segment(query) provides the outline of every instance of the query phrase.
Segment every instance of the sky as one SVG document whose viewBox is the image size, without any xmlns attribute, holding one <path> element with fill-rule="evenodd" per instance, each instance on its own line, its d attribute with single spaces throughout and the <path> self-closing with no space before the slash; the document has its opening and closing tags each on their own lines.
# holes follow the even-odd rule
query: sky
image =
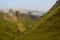
<svg viewBox="0 0 60 40">
<path fill-rule="evenodd" d="M 48 11 L 53 5 L 54 3 L 55 5 L 56 0 L 0 0 L 0 9 L 4 9 L 11 8 L 18 8 L 27 9 L 40 11 Z"/>
</svg>

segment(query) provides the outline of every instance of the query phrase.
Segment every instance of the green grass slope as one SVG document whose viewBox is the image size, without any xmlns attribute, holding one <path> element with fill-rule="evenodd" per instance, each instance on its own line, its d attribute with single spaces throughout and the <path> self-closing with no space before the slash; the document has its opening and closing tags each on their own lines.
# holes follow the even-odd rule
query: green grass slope
<svg viewBox="0 0 60 40">
<path fill-rule="evenodd" d="M 20 32 L 20 31 L 17 26 L 13 23 L 2 19 L 0 19 L 0 40 L 16 40 L 14 39 L 22 35 L 24 33 Z"/>
<path fill-rule="evenodd" d="M 31 31 L 30 32 L 26 32 L 26 34 L 25 34 L 16 40 L 60 40 L 60 6 L 58 7 L 55 9 L 54 9 L 45 15 L 37 22 L 33 25 L 31 26 L 33 27 Z"/>
<path fill-rule="evenodd" d="M 0 12 L 0 40 L 14 40 L 24 34 L 23 31 L 25 30 L 24 26 L 20 20 L 18 20 L 18 18 L 13 15 L 9 13 L 6 13 Z"/>
</svg>

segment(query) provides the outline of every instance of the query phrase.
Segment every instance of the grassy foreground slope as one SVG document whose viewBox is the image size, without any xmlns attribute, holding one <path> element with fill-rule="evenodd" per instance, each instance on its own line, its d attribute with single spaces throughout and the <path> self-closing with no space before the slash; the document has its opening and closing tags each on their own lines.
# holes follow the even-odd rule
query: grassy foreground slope
<svg viewBox="0 0 60 40">
<path fill-rule="evenodd" d="M 4 13 L 0 12 L 0 40 L 14 40 L 22 35 L 24 30 L 25 30 L 25 29 L 21 21 L 18 20 L 17 17 L 16 17 L 13 15 L 9 13 Z"/>
<path fill-rule="evenodd" d="M 0 40 L 16 40 L 14 39 L 20 36 L 21 36 L 22 32 L 21 33 L 17 26 L 13 23 L 2 19 L 0 19 Z"/>
<path fill-rule="evenodd" d="M 28 32 L 20 38 L 16 39 L 19 40 L 60 40 L 60 6 L 58 7 L 55 9 L 54 9 L 42 17 L 38 22 L 31 26 L 33 27 L 31 31 L 29 32 Z"/>
</svg>

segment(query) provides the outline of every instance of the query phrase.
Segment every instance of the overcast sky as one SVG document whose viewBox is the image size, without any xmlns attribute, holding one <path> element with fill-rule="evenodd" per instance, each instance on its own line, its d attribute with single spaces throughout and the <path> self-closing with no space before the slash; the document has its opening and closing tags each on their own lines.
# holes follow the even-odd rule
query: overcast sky
<svg viewBox="0 0 60 40">
<path fill-rule="evenodd" d="M 46 11 L 52 7 L 52 5 L 57 1 L 55 0 L 0 0 L 0 9 L 11 8 L 20 8 L 33 10 L 44 11 Z"/>
</svg>

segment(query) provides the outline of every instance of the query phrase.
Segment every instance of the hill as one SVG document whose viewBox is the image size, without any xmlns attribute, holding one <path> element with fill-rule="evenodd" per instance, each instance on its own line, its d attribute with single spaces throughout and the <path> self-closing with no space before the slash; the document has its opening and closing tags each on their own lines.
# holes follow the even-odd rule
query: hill
<svg viewBox="0 0 60 40">
<path fill-rule="evenodd" d="M 48 13 L 42 17 L 39 21 L 32 25 L 32 27 L 33 27 L 31 31 L 25 33 L 24 35 L 17 39 L 18 40 L 60 40 L 60 6 L 57 6 L 56 8 L 50 11 L 48 12 L 50 13 Z"/>
<path fill-rule="evenodd" d="M 24 34 L 25 29 L 23 24 L 20 20 L 19 21 L 17 17 L 10 13 L 6 13 L 0 12 L 0 40 L 14 40 L 18 37 L 19 37 Z"/>
<path fill-rule="evenodd" d="M 17 17 L 10 13 L 9 14 L 4 14 L 1 12 L 2 14 L 0 14 L 0 40 L 60 40 L 60 6 L 57 6 L 48 12 L 48 13 L 41 17 L 37 22 L 31 25 L 32 28 L 31 29 L 31 30 L 24 33 L 25 30 L 27 29 L 24 27 L 23 23 Z M 29 25 L 31 24 L 30 21 L 27 21 L 25 20 L 24 22 L 26 21 L 26 22 L 29 22 L 30 24 Z M 59 4 L 58 4 L 59 5 Z M 28 17 L 29 18 L 29 17 Z M 28 19 L 27 20 L 28 20 Z M 30 20 L 30 19 L 29 19 Z M 28 24 L 27 24 L 28 25 Z M 22 35 L 23 34 L 23 35 Z"/>
</svg>

